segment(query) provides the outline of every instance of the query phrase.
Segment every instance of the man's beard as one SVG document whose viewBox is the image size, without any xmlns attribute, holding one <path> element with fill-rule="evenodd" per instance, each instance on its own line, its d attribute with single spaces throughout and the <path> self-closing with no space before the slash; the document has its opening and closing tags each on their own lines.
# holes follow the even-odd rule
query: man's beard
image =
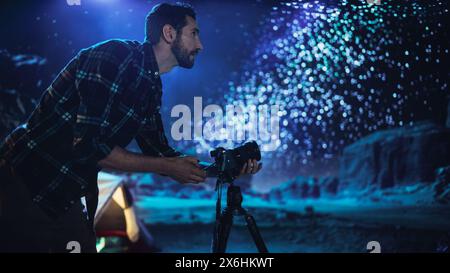
<svg viewBox="0 0 450 273">
<path fill-rule="evenodd" d="M 180 38 L 177 36 L 171 48 L 172 51 L 180 67 L 187 68 L 192 68 L 194 64 L 195 54 L 196 56 L 197 51 L 195 50 L 191 52 L 188 51 L 184 46 Z M 192 60 L 191 58 L 192 55 Z"/>
</svg>

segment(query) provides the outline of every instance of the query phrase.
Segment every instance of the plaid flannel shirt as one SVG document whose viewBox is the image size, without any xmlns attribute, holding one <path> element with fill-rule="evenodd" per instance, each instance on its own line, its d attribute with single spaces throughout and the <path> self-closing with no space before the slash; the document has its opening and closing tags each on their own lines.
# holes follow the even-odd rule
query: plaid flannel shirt
<svg viewBox="0 0 450 273">
<path fill-rule="evenodd" d="M 152 47 L 149 43 L 123 40 L 109 40 L 80 51 L 59 74 L 42 96 L 40 102 L 27 121 L 12 132 L 0 146 L 0 157 L 21 179 L 29 189 L 32 200 L 50 216 L 55 218 L 61 215 L 83 196 L 93 193 L 97 196 L 97 175 L 101 168 L 96 164 L 108 155 L 115 146 L 125 147 L 134 137 L 145 155 L 158 157 L 167 156 L 177 156 L 181 154 L 171 148 L 164 133 L 160 112 L 162 87 L 159 70 Z"/>
</svg>

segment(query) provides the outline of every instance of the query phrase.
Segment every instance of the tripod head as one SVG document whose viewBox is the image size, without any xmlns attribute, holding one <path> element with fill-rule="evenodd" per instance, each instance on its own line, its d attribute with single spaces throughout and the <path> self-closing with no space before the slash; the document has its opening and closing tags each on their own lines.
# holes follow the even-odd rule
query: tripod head
<svg viewBox="0 0 450 273">
<path fill-rule="evenodd" d="M 238 210 L 243 207 L 242 206 L 243 198 L 240 187 L 231 184 L 228 186 L 227 195 L 227 207 L 228 207 L 232 210 Z"/>
</svg>

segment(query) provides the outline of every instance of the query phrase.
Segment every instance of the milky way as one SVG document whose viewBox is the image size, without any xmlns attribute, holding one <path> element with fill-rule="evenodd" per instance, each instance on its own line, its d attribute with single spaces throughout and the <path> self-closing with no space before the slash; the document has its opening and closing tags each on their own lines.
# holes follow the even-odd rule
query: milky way
<svg viewBox="0 0 450 273">
<path fill-rule="evenodd" d="M 247 106 L 262 104 L 277 104 L 281 107 L 279 112 L 281 146 L 274 152 L 267 153 L 263 156 L 270 159 L 275 168 L 282 167 L 324 168 L 327 164 L 334 161 L 345 146 L 377 130 L 388 128 L 412 125 L 421 120 L 430 119 L 440 122 L 444 116 L 443 109 L 447 109 L 449 68 L 448 55 L 448 27 L 444 19 L 448 14 L 447 4 L 441 1 L 382 1 L 381 5 L 368 4 L 364 1 L 341 1 L 334 3 L 319 1 L 303 1 L 299 2 L 285 2 L 273 7 L 270 15 L 261 21 L 253 56 L 249 56 L 239 80 L 227 82 L 229 91 L 224 97 L 229 104 L 243 104 Z M 203 144 L 204 149 L 211 148 Z"/>
</svg>

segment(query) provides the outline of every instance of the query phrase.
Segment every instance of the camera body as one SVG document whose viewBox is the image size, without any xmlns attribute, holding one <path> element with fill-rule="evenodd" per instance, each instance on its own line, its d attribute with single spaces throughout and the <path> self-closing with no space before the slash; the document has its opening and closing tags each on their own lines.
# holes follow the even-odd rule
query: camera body
<svg viewBox="0 0 450 273">
<path fill-rule="evenodd" d="M 226 149 L 222 147 L 219 147 L 209 153 L 215 159 L 214 163 L 204 168 L 207 173 L 207 177 L 218 177 L 221 181 L 230 183 L 234 181 L 239 175 L 242 168 L 246 162 L 250 159 L 255 159 L 260 162 L 261 156 L 260 150 L 258 145 L 255 141 L 251 141 L 246 143 L 243 145 L 233 149 Z"/>
</svg>

